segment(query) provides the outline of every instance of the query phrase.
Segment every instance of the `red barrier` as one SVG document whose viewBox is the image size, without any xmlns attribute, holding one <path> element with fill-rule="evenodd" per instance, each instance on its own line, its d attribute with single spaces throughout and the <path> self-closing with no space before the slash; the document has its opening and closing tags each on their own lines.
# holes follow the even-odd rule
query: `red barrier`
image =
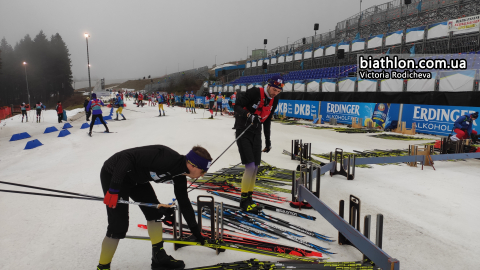
<svg viewBox="0 0 480 270">
<path fill-rule="evenodd" d="M 12 116 L 11 108 L 7 106 L 6 106 L 2 108 L 0 108 L 0 120 L 3 120 Z"/>
</svg>

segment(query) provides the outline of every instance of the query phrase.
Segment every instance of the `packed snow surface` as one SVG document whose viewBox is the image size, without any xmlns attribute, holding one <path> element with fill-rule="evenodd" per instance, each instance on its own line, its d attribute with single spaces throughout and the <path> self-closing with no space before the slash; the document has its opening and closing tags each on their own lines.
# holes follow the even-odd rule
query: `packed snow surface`
<svg viewBox="0 0 480 270">
<path fill-rule="evenodd" d="M 480 248 L 478 198 L 480 169 L 478 159 L 452 162 L 436 162 L 434 167 L 410 167 L 404 164 L 383 166 L 375 165 L 371 168 L 357 168 L 355 180 L 349 181 L 343 176 L 321 176 L 321 199 L 337 212 L 340 199 L 348 202 L 349 195 L 354 195 L 361 199 L 361 228 L 365 215 L 372 215 L 372 239 L 375 243 L 375 230 L 376 214 L 384 214 L 383 251 L 400 261 L 401 269 L 475 269 Z M 71 135 L 59 139 L 58 132 L 42 134 L 47 127 L 54 126 L 60 130 L 64 124 L 58 124 L 56 112 L 50 109 L 45 112 L 41 123 L 36 123 L 32 116 L 27 123 L 21 123 L 21 115 L 0 122 L 0 181 L 5 181 L 98 196 L 103 196 L 99 176 L 103 162 L 118 151 L 143 145 L 164 144 L 185 155 L 194 145 L 204 146 L 215 159 L 235 138 L 233 127 L 234 119 L 230 116 L 218 116 L 208 121 L 209 112 L 197 108 L 197 114 L 186 113 L 183 107 L 169 108 L 165 106 L 167 117 L 157 117 L 159 108 L 146 106 L 138 108 L 126 100 L 128 105 L 123 112 L 128 121 L 107 121 L 111 134 L 93 133 L 93 138 L 87 135 L 88 129 L 79 129 L 85 121 L 84 116 L 72 122 Z M 101 244 L 106 232 L 107 218 L 104 204 L 100 202 L 7 193 L 0 193 L 0 269 L 95 269 L 99 259 Z M 326 153 L 342 147 L 343 151 L 383 149 L 405 149 L 410 145 L 430 141 L 396 141 L 373 138 L 365 134 L 352 134 L 338 133 L 331 130 L 313 130 L 305 127 L 272 123 L 272 152 L 262 155 L 263 160 L 276 167 L 294 170 L 298 163 L 282 153 L 283 149 L 290 150 L 291 140 L 298 139 L 312 143 L 312 153 Z M 232 251 L 227 251 L 217 256 L 214 250 L 201 247 L 184 247 L 174 252 L 172 244 L 165 244 L 166 252 L 177 259 L 184 260 L 187 268 L 254 258 L 272 261 L 282 260 L 276 258 Z M 149 241 L 124 239 L 120 242 L 112 263 L 112 269 L 150 269 L 151 245 Z M 338 240 L 338 232 L 316 210 L 300 210 L 317 217 L 317 221 L 310 221 L 269 211 L 265 212 Z M 323 242 L 307 236 L 303 239 L 327 248 L 338 254 L 327 256 L 332 261 L 355 261 L 363 259 L 361 253 L 353 247 Z M 147 223 L 138 207 L 130 205 L 130 224 L 129 235 L 148 236 L 147 231 L 136 226 Z M 233 145 L 211 168 L 210 173 L 240 163 L 237 146 Z M 169 203 L 174 196 L 172 186 L 167 184 L 152 184 L 161 203 Z M 11 135 L 28 131 L 32 138 L 9 142 Z M 36 138 L 44 145 L 30 150 L 23 150 L 27 142 Z M 28 189 L 0 184 L 2 189 L 42 192 Z M 190 193 L 190 200 L 196 200 L 197 195 L 206 195 L 205 191 L 196 190 Z M 279 243 L 306 248 L 282 238 Z M 215 197 L 216 201 L 237 204 L 226 199 Z M 94 131 L 104 131 L 103 125 L 96 125 Z M 75 118 L 76 110 L 68 113 L 69 119 Z M 104 107 L 104 117 L 111 110 Z"/>
</svg>

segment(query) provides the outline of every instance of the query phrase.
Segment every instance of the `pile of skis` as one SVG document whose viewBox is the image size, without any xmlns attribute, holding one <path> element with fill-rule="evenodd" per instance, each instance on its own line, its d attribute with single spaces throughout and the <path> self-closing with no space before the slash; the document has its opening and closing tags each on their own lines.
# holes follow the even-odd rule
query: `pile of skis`
<svg viewBox="0 0 480 270">
<path fill-rule="evenodd" d="M 326 262 L 314 265 L 307 264 L 299 262 L 284 261 L 280 262 L 262 261 L 255 259 L 249 259 L 251 260 L 232 262 L 234 263 L 220 263 L 215 265 L 202 267 L 188 268 L 191 269 L 196 269 L 200 270 L 207 269 L 216 269 L 220 270 L 227 269 L 232 270 L 255 269 L 253 270 L 262 269 L 302 269 L 306 270 L 311 269 L 347 269 L 351 270 L 370 269 L 374 269 L 374 267 L 370 265 L 365 265 L 360 262 Z"/>
<path fill-rule="evenodd" d="M 303 245 L 324 254 L 334 254 L 327 248 L 316 245 L 302 239 L 304 236 L 291 231 L 296 231 L 326 242 L 335 242 L 330 237 L 313 231 L 308 230 L 285 220 L 271 216 L 261 211 L 257 215 L 243 211 L 238 207 L 226 204 L 223 204 L 223 221 L 225 225 L 259 237 L 266 237 L 272 239 L 284 238 Z M 211 214 L 208 209 L 204 208 L 201 216 L 210 220 Z"/>
</svg>

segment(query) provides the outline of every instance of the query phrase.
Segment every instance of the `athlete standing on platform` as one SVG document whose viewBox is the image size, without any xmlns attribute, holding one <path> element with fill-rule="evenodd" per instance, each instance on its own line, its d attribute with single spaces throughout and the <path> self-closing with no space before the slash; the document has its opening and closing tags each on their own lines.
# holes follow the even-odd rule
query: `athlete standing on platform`
<svg viewBox="0 0 480 270">
<path fill-rule="evenodd" d="M 195 146 L 185 157 L 170 148 L 162 145 L 151 145 L 124 150 L 113 155 L 103 165 L 100 175 L 104 198 L 104 202 L 107 206 L 108 223 L 107 232 L 102 243 L 100 259 L 96 270 L 109 270 L 114 254 L 121 239 L 125 238 L 129 225 L 129 204 L 117 204 L 119 198 L 127 200 L 132 197 L 133 201 L 156 204 L 160 203 L 150 182 L 163 183 L 172 179 L 176 202 L 180 207 L 183 216 L 194 237 L 190 240 L 200 242 L 202 245 L 205 241 L 201 233 L 201 229 L 197 224 L 194 211 L 187 193 L 187 177 L 194 179 L 201 177 L 206 173 L 210 166 L 212 159 L 206 148 Z M 164 221 L 172 221 L 175 212 L 170 208 L 165 207 L 155 208 L 139 206 L 146 219 L 148 232 L 152 246 L 152 258 L 151 269 L 155 270 L 176 269 L 184 269 L 185 265 L 183 261 L 177 260 L 166 254 L 162 244 L 164 244 L 161 218 L 164 217 Z"/>
<path fill-rule="evenodd" d="M 255 185 L 257 169 L 261 162 L 262 142 L 261 133 L 263 125 L 266 146 L 262 151 L 268 153 L 271 148 L 270 133 L 271 135 L 271 119 L 278 103 L 278 94 L 282 91 L 284 82 L 281 76 L 276 75 L 271 78 L 266 89 L 254 87 L 249 89 L 243 94 L 239 96 L 235 106 L 235 120 L 236 138 L 249 127 L 245 134 L 236 141 L 242 162 L 245 166 L 245 171 L 242 179 L 241 188 L 241 198 L 240 207 L 245 211 L 253 213 L 258 213 L 258 207 L 253 201 L 252 197 Z"/>
<path fill-rule="evenodd" d="M 220 110 L 222 117 L 223 115 L 223 111 L 222 113 L 223 107 L 223 97 L 221 93 L 222 92 L 218 92 L 218 96 L 217 94 L 216 99 L 217 104 L 216 108 L 215 117 L 217 114 L 218 110 Z"/>
</svg>

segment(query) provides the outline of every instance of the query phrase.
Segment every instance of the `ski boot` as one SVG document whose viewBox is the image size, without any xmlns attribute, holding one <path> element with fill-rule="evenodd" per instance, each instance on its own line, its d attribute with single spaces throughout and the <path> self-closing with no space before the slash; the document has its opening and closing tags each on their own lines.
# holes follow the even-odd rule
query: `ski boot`
<svg viewBox="0 0 480 270">
<path fill-rule="evenodd" d="M 125 118 L 126 117 L 122 115 L 123 119 L 121 120 L 128 120 Z"/>
<path fill-rule="evenodd" d="M 207 119 L 213 119 L 213 115 L 212 115 Z"/>
<path fill-rule="evenodd" d="M 180 270 L 185 268 L 185 264 L 184 262 L 180 260 L 176 260 L 171 256 L 166 254 L 166 253 L 163 247 L 163 241 L 152 246 L 152 260 L 151 269 L 154 270 L 171 270 L 176 269 Z"/>
<path fill-rule="evenodd" d="M 97 270 L 108 270 L 112 269 L 110 267 L 110 263 L 109 263 L 105 265 L 100 264 L 97 266 Z"/>
<path fill-rule="evenodd" d="M 91 138 L 92 136 L 92 132 L 91 130 L 88 134 Z"/>
<path fill-rule="evenodd" d="M 116 118 L 113 120 L 119 121 L 118 114 L 117 114 Z"/>
<path fill-rule="evenodd" d="M 253 192 L 249 192 L 250 193 L 241 193 L 241 196 L 240 207 L 243 211 L 251 213 L 257 215 L 259 211 L 258 207 L 253 201 L 250 194 L 251 193 L 253 194 Z"/>
</svg>

